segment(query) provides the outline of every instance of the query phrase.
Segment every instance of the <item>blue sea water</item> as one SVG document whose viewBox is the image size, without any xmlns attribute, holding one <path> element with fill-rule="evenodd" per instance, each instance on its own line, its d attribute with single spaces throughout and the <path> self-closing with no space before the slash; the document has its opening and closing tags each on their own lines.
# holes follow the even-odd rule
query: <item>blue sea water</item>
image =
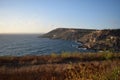
<svg viewBox="0 0 120 80">
<path fill-rule="evenodd" d="M 81 45 L 73 41 L 61 40 L 55 40 L 47 38 L 38 38 L 39 34 L 0 34 L 0 56 L 17 56 L 32 55 L 45 55 L 53 53 L 55 53 L 59 54 L 63 52 L 85 52 L 89 50 L 80 49 L 76 48 L 77 45 Z"/>
</svg>

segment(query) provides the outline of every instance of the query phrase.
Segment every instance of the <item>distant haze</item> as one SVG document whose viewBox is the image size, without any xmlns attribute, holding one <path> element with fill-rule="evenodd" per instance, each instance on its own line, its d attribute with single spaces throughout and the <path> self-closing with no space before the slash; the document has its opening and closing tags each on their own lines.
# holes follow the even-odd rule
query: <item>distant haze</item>
<svg viewBox="0 0 120 80">
<path fill-rule="evenodd" d="M 96 29 L 107 29 L 120 28 L 120 0 L 0 0 L 0 33 L 44 33 L 56 28 L 60 27 L 71 28 L 77 28 Z"/>
</svg>

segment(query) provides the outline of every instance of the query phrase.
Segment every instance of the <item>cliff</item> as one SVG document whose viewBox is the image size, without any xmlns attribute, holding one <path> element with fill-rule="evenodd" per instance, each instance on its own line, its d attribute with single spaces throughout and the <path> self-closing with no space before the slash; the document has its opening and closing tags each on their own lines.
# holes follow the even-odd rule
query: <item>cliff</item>
<svg viewBox="0 0 120 80">
<path fill-rule="evenodd" d="M 81 47 L 86 47 L 87 49 L 102 50 L 107 50 L 116 51 L 120 51 L 120 29 L 112 29 L 102 30 L 86 29 L 80 29 L 64 28 L 58 28 L 56 29 L 51 31 L 43 35 L 42 37 L 45 37 L 53 39 L 60 39 L 69 40 L 73 40 L 83 43 L 83 46 L 78 46 Z"/>
<path fill-rule="evenodd" d="M 83 42 L 84 46 L 85 46 L 90 49 L 101 50 L 107 50 L 116 51 L 120 51 L 120 29 L 115 29 L 111 30 L 102 30 L 94 31 L 89 34 L 86 35 L 79 39 L 79 41 Z"/>
</svg>

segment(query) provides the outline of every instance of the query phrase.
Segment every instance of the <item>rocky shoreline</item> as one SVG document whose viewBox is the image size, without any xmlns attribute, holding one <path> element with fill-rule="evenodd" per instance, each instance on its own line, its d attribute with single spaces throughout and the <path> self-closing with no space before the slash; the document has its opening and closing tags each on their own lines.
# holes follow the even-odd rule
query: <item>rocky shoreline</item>
<svg viewBox="0 0 120 80">
<path fill-rule="evenodd" d="M 83 44 L 82 46 L 80 45 L 79 44 L 78 48 L 83 48 L 90 49 L 98 51 L 106 51 L 104 50 L 119 52 L 120 50 L 120 29 L 109 29 L 103 30 L 87 29 L 79 29 L 63 28 L 58 28 L 56 29 L 51 31 L 41 36 L 41 37 L 45 37 L 53 39 L 60 39 L 67 40 L 71 40 L 79 42 Z"/>
<path fill-rule="evenodd" d="M 85 46 L 89 49 L 100 50 L 104 51 L 102 50 L 116 51 L 120 51 L 119 47 L 120 49 L 120 32 L 119 34 L 120 30 L 120 29 L 115 29 L 117 30 L 101 30 L 95 31 L 87 35 L 86 35 L 79 40 L 82 42 L 83 42 L 84 46 Z"/>
</svg>

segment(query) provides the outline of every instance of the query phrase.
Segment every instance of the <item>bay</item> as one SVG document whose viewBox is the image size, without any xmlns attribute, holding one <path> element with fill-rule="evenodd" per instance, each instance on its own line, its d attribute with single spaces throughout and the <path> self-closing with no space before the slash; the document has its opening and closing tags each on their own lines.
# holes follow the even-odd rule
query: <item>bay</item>
<svg viewBox="0 0 120 80">
<path fill-rule="evenodd" d="M 0 56 L 17 56 L 32 55 L 48 55 L 52 53 L 61 54 L 59 53 L 66 52 L 85 52 L 87 51 L 88 53 L 88 50 L 80 49 L 77 48 L 78 45 L 81 45 L 73 41 L 61 40 L 56 39 L 52 40 L 54 39 L 44 38 L 39 38 L 37 37 L 41 35 L 39 34 L 0 34 Z"/>
</svg>

